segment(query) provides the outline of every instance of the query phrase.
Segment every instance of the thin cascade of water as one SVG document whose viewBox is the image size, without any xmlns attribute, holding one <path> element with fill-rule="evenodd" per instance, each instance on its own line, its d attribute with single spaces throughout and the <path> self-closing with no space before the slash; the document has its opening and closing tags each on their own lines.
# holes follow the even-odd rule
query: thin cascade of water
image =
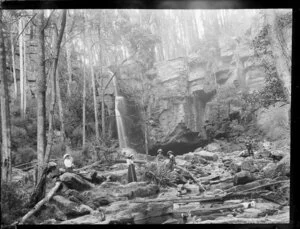
<svg viewBox="0 0 300 229">
<path fill-rule="evenodd" d="M 115 111 L 117 124 L 118 134 L 120 148 L 127 148 L 127 144 L 125 130 L 122 117 L 120 112 L 120 108 L 124 107 L 124 97 L 120 96 L 116 96 L 115 101 Z"/>
<path fill-rule="evenodd" d="M 117 125 L 118 135 L 119 142 L 120 148 L 126 148 L 128 147 L 127 143 L 127 139 L 125 131 L 125 129 L 122 117 L 120 110 L 123 109 L 124 111 L 125 107 L 125 101 L 123 96 L 120 96 L 118 95 L 117 84 L 115 77 L 113 78 L 113 82 L 115 90 L 115 112 Z"/>
</svg>

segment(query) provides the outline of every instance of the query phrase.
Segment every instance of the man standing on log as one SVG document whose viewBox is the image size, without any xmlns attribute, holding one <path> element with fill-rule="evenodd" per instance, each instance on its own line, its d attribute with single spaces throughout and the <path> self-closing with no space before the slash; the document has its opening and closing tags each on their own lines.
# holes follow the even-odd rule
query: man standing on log
<svg viewBox="0 0 300 229">
<path fill-rule="evenodd" d="M 133 155 L 131 154 L 127 157 L 128 173 L 128 183 L 135 182 L 137 182 L 137 179 L 135 170 L 135 166 L 133 160 Z"/>
<path fill-rule="evenodd" d="M 168 151 L 167 153 L 169 157 L 169 161 L 170 160 L 168 164 L 168 169 L 171 171 L 175 170 L 174 169 L 174 167 L 176 164 L 175 158 L 172 151 Z"/>
</svg>

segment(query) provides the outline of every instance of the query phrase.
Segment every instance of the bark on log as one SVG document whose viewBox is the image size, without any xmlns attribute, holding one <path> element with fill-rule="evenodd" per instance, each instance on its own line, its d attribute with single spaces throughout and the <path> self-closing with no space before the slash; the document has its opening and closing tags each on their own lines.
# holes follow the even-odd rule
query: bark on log
<svg viewBox="0 0 300 229">
<path fill-rule="evenodd" d="M 50 200 L 59 188 L 62 182 L 61 181 L 57 181 L 55 184 L 55 185 L 49 192 L 44 199 L 43 199 L 36 204 L 33 209 L 28 212 L 21 220 L 19 224 L 24 224 L 28 218 L 29 218 L 36 212 L 46 203 Z"/>
<path fill-rule="evenodd" d="M 289 219 L 283 219 L 285 220 L 279 219 L 260 218 L 238 218 L 233 218 L 235 217 L 229 218 L 229 217 L 225 219 L 211 220 L 207 220 L 200 222 L 196 222 L 196 224 L 278 224 L 289 223 Z"/>
<path fill-rule="evenodd" d="M 234 192 L 229 193 L 228 196 L 230 195 L 237 194 L 241 194 L 252 191 L 262 188 L 270 187 L 271 186 L 276 185 L 287 182 L 288 181 L 290 180 L 282 180 L 284 181 L 279 181 L 263 185 L 262 185 L 249 189 L 234 193 Z"/>
<path fill-rule="evenodd" d="M 221 212 L 222 213 L 223 211 L 236 209 L 240 208 L 244 208 L 243 204 L 234 204 L 236 205 L 231 205 L 218 207 L 214 208 L 201 208 L 195 209 L 190 211 L 191 215 L 195 215 L 199 216 L 204 215 L 209 215 L 209 214 Z M 182 214 L 180 213 L 185 213 L 188 211 L 186 210 L 182 210 L 178 209 L 178 210 L 173 211 L 173 215 L 176 217 L 180 215 Z"/>
<path fill-rule="evenodd" d="M 131 201 L 131 202 L 136 203 L 143 203 L 158 202 L 162 202 L 171 201 L 175 203 L 181 203 L 198 202 L 208 202 L 216 200 L 222 200 L 222 198 L 223 197 L 202 198 L 204 197 L 194 196 L 190 196 L 186 197 L 179 197 L 169 198 L 151 199 L 147 200 L 141 199 L 142 200 L 136 199 Z"/>
</svg>

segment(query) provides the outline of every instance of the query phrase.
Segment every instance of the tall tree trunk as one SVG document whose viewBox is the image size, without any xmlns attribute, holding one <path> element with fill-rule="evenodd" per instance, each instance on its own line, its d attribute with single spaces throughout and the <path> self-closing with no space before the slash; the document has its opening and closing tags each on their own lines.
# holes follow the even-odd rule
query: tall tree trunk
<svg viewBox="0 0 300 229">
<path fill-rule="evenodd" d="M 102 133 L 102 137 L 105 143 L 105 134 L 106 130 L 105 115 L 105 103 L 104 99 L 105 93 L 103 77 L 101 86 L 102 90 L 101 103 L 101 119 Z M 100 47 L 100 60 L 101 68 L 102 66 L 103 57 L 102 55 L 101 40 L 100 25 L 98 25 L 98 35 Z M 101 69 L 100 74 L 102 78 L 102 68 Z"/>
<path fill-rule="evenodd" d="M 9 95 L 7 78 L 6 65 L 6 55 L 5 51 L 4 30 L 4 25 L 3 21 L 2 16 L 3 11 L 0 11 L 0 68 L 1 90 L 1 125 L 2 133 L 1 164 L 2 171 L 1 172 L 1 181 L 10 182 L 12 177 L 11 156 L 11 129 L 10 118 L 9 99 Z"/>
<path fill-rule="evenodd" d="M 86 51 L 84 46 L 83 53 L 82 61 L 83 67 L 83 111 L 82 109 L 83 115 L 82 113 L 83 119 L 82 137 L 82 147 L 85 148 L 86 142 L 86 78 L 85 65 L 85 61 Z M 85 28 L 84 26 L 83 40 L 86 41 L 86 21 L 85 14 L 83 14 L 84 18 L 84 22 Z"/>
<path fill-rule="evenodd" d="M 23 105 L 24 98 L 23 83 L 24 77 L 23 72 L 24 74 L 23 65 L 23 46 L 23 31 L 22 33 L 23 27 L 23 20 L 21 17 L 19 20 L 19 35 L 20 33 L 19 40 L 19 52 L 20 68 L 20 111 L 22 117 L 24 117 L 23 114 L 23 109 L 24 103 Z"/>
<path fill-rule="evenodd" d="M 97 141 L 101 140 L 100 139 L 99 129 L 98 112 L 98 105 L 96 93 L 95 77 L 94 73 L 93 64 L 93 58 L 94 57 L 90 56 L 91 71 L 92 79 L 93 98 L 94 102 L 94 108 L 95 124 L 95 129 Z"/>
<path fill-rule="evenodd" d="M 56 59 L 57 55 L 56 45 L 58 38 L 57 39 L 58 33 L 56 29 L 53 34 L 54 38 L 53 37 L 54 47 L 54 57 L 52 73 L 50 76 L 51 78 L 50 83 L 51 81 L 51 101 L 49 109 L 49 125 L 48 130 L 47 143 L 44 161 L 44 164 L 46 164 L 52 148 L 54 131 L 53 124 L 54 126 L 54 113 L 56 98 L 56 71 L 57 63 Z"/>
<path fill-rule="evenodd" d="M 24 30 L 23 43 L 23 49 L 24 47 L 23 56 L 24 54 L 23 61 L 23 71 L 24 69 L 23 78 L 23 86 L 22 84 L 23 92 L 23 110 L 22 115 L 23 113 L 23 118 L 25 118 L 26 114 L 26 104 L 27 106 L 26 101 L 27 95 L 26 88 L 27 76 L 26 71 L 27 73 L 26 66 L 26 29 Z"/>
<path fill-rule="evenodd" d="M 14 98 L 16 101 L 17 97 L 17 82 L 16 75 L 15 58 L 15 49 L 14 51 L 15 46 L 13 36 L 13 28 L 12 26 L 10 33 L 11 50 L 12 62 L 13 77 L 14 81 Z"/>
<path fill-rule="evenodd" d="M 46 145 L 46 132 L 45 128 L 46 120 L 46 109 L 45 105 L 46 101 L 45 97 L 46 93 L 46 81 L 45 62 L 44 64 L 45 58 L 45 45 L 44 22 L 44 11 L 42 10 L 37 14 L 38 22 L 38 40 L 37 51 L 38 59 L 37 82 L 36 80 L 37 88 L 37 152 L 38 168 L 38 172 L 37 181 L 41 178 L 43 167 L 44 158 Z"/>
<path fill-rule="evenodd" d="M 82 136 L 82 147 L 84 148 L 86 144 L 86 79 L 85 68 L 84 57 L 82 58 L 83 70 L 83 111 L 82 109 L 83 115 L 82 113 L 83 117 L 83 121 Z"/>
<path fill-rule="evenodd" d="M 65 132 L 64 117 L 62 101 L 61 96 L 61 92 L 59 78 L 60 74 L 58 74 L 58 76 L 56 78 L 56 84 L 57 98 L 59 110 L 60 124 L 61 141 L 64 142 L 65 142 L 66 135 Z"/>
<path fill-rule="evenodd" d="M 64 32 L 66 21 L 66 10 L 64 10 L 62 14 L 61 26 L 60 28 L 59 35 L 57 30 L 54 31 L 54 47 L 55 45 L 54 55 L 53 70 L 51 79 L 52 85 L 51 102 L 49 116 L 49 128 L 47 146 L 45 154 L 44 162 L 45 166 L 47 165 L 50 158 L 51 151 L 53 142 L 53 135 L 54 135 L 53 131 L 54 115 L 54 111 L 56 99 L 56 77 L 57 69 L 61 43 Z"/>
<path fill-rule="evenodd" d="M 64 10 L 61 25 L 61 29 L 57 40 L 57 31 L 54 32 L 55 47 L 54 54 L 53 71 L 51 75 L 52 90 L 52 94 L 50 111 L 49 118 L 49 127 L 48 140 L 46 150 L 44 149 L 45 154 L 43 155 L 43 159 L 41 163 L 38 168 L 38 181 L 34 191 L 30 199 L 30 204 L 33 205 L 37 202 L 44 197 L 46 188 L 46 181 L 47 167 L 50 156 L 53 140 L 53 121 L 54 109 L 56 94 L 56 73 L 61 42 L 64 31 L 66 19 L 66 10 Z M 40 80 L 36 80 L 44 83 L 38 86 L 38 92 L 42 85 L 47 85 L 46 84 L 45 69 L 44 61 L 45 57 L 44 36 L 44 16 L 43 11 L 39 13 L 40 22 L 39 29 L 39 41 L 38 50 L 40 55 L 39 61 L 41 66 L 39 70 L 43 69 L 43 76 Z M 45 96 L 46 86 L 45 86 L 43 92 L 44 100 L 39 102 L 38 98 L 38 125 L 41 118 L 42 114 L 39 115 L 39 106 L 43 105 L 43 119 L 45 122 Z M 45 123 L 43 123 L 43 131 L 45 131 Z M 46 136 L 43 138 L 46 139 Z M 39 132 L 39 126 L 38 129 Z"/>
<path fill-rule="evenodd" d="M 69 48 L 68 39 L 68 33 L 66 33 L 66 53 L 67 59 L 66 57 L 67 63 L 68 78 L 67 89 L 69 98 L 71 95 L 71 91 L 72 75 L 72 68 L 71 57 Z"/>
</svg>

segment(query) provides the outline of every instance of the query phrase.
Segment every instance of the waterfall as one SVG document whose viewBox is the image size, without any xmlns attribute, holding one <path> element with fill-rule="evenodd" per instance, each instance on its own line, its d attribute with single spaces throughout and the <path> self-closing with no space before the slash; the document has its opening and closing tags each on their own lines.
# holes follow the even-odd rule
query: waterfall
<svg viewBox="0 0 300 229">
<path fill-rule="evenodd" d="M 119 96 L 117 87 L 117 83 L 115 77 L 113 78 L 113 82 L 115 90 L 115 111 L 117 126 L 118 135 L 119 143 L 121 149 L 126 148 L 128 148 L 127 139 L 124 125 L 123 120 L 121 113 L 122 109 L 124 111 L 126 107 L 125 100 L 123 96 Z"/>
<path fill-rule="evenodd" d="M 119 142 L 120 148 L 127 148 L 127 140 L 125 132 L 125 130 L 122 117 L 120 111 L 120 110 L 125 108 L 125 106 L 124 97 L 116 95 L 115 100 L 115 111 L 117 126 Z"/>
</svg>

